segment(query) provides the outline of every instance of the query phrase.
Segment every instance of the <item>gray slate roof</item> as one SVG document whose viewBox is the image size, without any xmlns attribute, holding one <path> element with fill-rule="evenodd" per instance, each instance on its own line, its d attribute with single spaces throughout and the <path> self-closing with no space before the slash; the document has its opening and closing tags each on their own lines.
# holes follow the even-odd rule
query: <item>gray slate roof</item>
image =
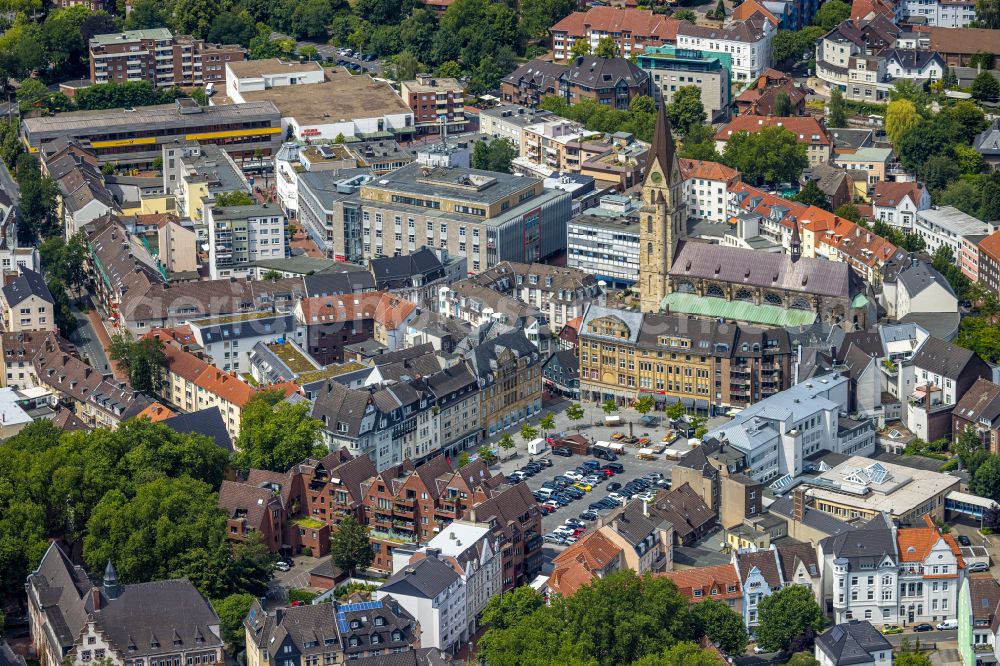
<svg viewBox="0 0 1000 666">
<path fill-rule="evenodd" d="M 913 355 L 913 365 L 922 370 L 956 380 L 965 370 L 968 365 L 973 364 L 985 365 L 974 352 L 948 343 L 940 339 L 931 337 L 927 339 L 918 351 Z"/>
<path fill-rule="evenodd" d="M 54 303 L 53 298 L 41 274 L 26 267 L 21 267 L 21 274 L 2 288 L 3 296 L 9 307 L 14 307 L 30 296 L 34 295 L 49 303 Z"/>
<path fill-rule="evenodd" d="M 816 642 L 819 647 L 830 659 L 835 666 L 848 666 L 852 664 L 866 664 L 872 662 L 872 653 L 892 650 L 892 646 L 884 636 L 867 621 L 856 620 L 846 623 L 837 625 L 817 637 Z"/>
<path fill-rule="evenodd" d="M 907 291 L 912 297 L 935 284 L 941 285 L 950 295 L 955 296 L 955 292 L 945 277 L 926 261 L 913 260 L 910 265 L 898 272 L 896 277 L 898 282 L 906 286 Z"/>
<path fill-rule="evenodd" d="M 459 576 L 450 566 L 435 557 L 428 556 L 414 564 L 405 567 L 396 572 L 380 589 L 380 591 L 399 596 L 408 596 L 429 599 L 433 599 L 457 580 Z"/>
<path fill-rule="evenodd" d="M 219 447 L 229 451 L 233 451 L 233 443 L 228 431 L 224 420 L 218 407 L 212 407 L 195 412 L 177 415 L 161 422 L 176 432 L 203 434 L 213 439 Z"/>
</svg>

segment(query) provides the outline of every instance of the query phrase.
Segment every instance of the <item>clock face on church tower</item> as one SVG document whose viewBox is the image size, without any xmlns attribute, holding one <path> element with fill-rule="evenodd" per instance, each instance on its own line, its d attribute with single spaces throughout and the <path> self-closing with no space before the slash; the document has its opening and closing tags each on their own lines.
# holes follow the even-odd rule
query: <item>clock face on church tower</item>
<svg viewBox="0 0 1000 666">
<path fill-rule="evenodd" d="M 662 180 L 662 176 L 660 172 L 656 171 L 655 171 L 650 175 L 652 182 L 656 183 L 660 183 Z"/>
</svg>

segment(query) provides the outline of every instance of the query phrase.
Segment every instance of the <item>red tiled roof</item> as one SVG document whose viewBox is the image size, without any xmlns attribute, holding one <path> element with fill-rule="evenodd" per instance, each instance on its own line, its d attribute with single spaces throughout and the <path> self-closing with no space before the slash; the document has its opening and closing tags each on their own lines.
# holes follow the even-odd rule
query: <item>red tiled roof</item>
<svg viewBox="0 0 1000 666">
<path fill-rule="evenodd" d="M 940 539 L 944 540 L 956 557 L 960 568 L 964 568 L 964 560 L 959 546 L 951 534 L 941 534 L 936 527 L 923 527 L 919 528 L 900 528 L 897 532 L 897 543 L 901 562 L 924 562 L 931 551 Z"/>
<path fill-rule="evenodd" d="M 746 0 L 733 10 L 732 20 L 737 21 L 744 21 L 752 17 L 755 13 L 759 13 L 775 26 L 780 25 L 780 20 L 771 12 L 754 0 Z"/>
<path fill-rule="evenodd" d="M 923 184 L 915 181 L 909 182 L 892 182 L 880 180 L 875 186 L 873 200 L 873 205 L 888 207 L 896 207 L 907 195 L 914 204 L 918 204 L 920 200 L 924 188 Z"/>
<path fill-rule="evenodd" d="M 815 118 L 810 116 L 792 117 L 760 116 L 745 115 L 736 117 L 729 123 L 721 128 L 714 137 L 718 141 L 726 141 L 733 135 L 741 131 L 754 133 L 765 127 L 781 126 L 786 128 L 795 134 L 799 143 L 805 143 L 815 145 L 830 145 L 831 141 L 826 131 Z"/>
<path fill-rule="evenodd" d="M 991 257 L 996 261 L 1000 261 L 1000 231 L 997 231 L 987 237 L 980 242 L 978 246 L 981 253 L 985 253 Z"/>
<path fill-rule="evenodd" d="M 737 599 L 742 597 L 740 578 L 736 568 L 732 563 L 728 564 L 661 573 L 656 575 L 668 578 L 674 582 L 681 594 L 687 597 L 689 601 L 697 602 L 709 599 Z M 736 587 L 732 593 L 727 590 L 732 586 Z M 700 591 L 700 595 L 695 596 L 695 591 Z"/>
<path fill-rule="evenodd" d="M 894 19 L 894 10 L 892 4 L 886 0 L 855 0 L 852 4 L 850 16 L 851 20 L 856 21 L 860 21 L 871 15 L 880 15 L 890 19 Z"/>
<path fill-rule="evenodd" d="M 154 402 L 136 415 L 136 419 L 145 418 L 155 423 L 170 418 L 177 415 L 177 413 L 158 402 Z"/>
<path fill-rule="evenodd" d="M 737 170 L 716 162 L 702 160 L 680 159 L 681 174 L 683 179 L 698 178 L 716 181 L 725 181 L 728 183 L 733 183 L 740 180 L 740 174 Z"/>
<path fill-rule="evenodd" d="M 587 584 L 592 579 L 594 570 L 603 570 L 622 552 L 622 548 L 599 532 L 592 532 L 559 554 L 553 562 L 553 572 L 550 576 L 548 584 L 551 589 L 566 596 L 572 595 L 583 585 Z"/>
<path fill-rule="evenodd" d="M 630 9 L 621 9 L 605 6 L 591 7 L 587 12 L 573 12 L 550 28 L 551 33 L 561 32 L 573 37 L 585 37 L 589 29 L 612 33 L 632 34 L 633 39 L 646 38 L 654 38 L 662 42 L 675 43 L 677 35 L 677 28 L 682 22 L 663 15 L 655 14 L 650 10 Z"/>
<path fill-rule="evenodd" d="M 417 308 L 414 303 L 393 294 L 378 292 L 369 292 L 362 294 L 303 298 L 300 302 L 305 324 L 318 323 L 333 323 L 371 319 L 389 328 L 396 328 Z"/>
<path fill-rule="evenodd" d="M 851 221 L 811 205 L 800 218 L 802 228 L 812 230 L 816 235 L 816 242 L 836 247 L 840 252 L 869 267 L 882 264 L 891 259 L 898 249 L 893 243 Z"/>
</svg>

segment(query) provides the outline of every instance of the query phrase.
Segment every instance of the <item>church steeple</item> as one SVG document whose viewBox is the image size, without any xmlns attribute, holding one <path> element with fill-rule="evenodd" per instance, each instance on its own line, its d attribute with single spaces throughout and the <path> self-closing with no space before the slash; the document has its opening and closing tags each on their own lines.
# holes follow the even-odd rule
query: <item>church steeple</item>
<svg viewBox="0 0 1000 666">
<path fill-rule="evenodd" d="M 686 237 L 686 206 L 683 195 L 680 165 L 664 103 L 658 107 L 654 133 L 645 164 L 645 177 L 642 188 L 643 207 L 640 212 L 640 281 L 636 286 L 640 293 L 641 308 L 645 312 L 655 312 L 660 310 L 663 300 L 670 291 L 669 272 L 676 253 L 678 241 Z"/>
</svg>

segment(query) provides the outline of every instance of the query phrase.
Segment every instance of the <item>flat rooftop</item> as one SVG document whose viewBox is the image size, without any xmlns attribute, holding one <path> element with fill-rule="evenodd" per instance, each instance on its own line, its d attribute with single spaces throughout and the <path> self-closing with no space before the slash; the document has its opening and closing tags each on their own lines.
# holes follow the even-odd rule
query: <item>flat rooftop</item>
<svg viewBox="0 0 1000 666">
<path fill-rule="evenodd" d="M 227 68 L 238 78 L 260 78 L 266 75 L 275 75 L 308 72 L 323 71 L 320 63 L 314 61 L 303 63 L 295 61 L 284 61 L 278 58 L 239 61 L 226 63 Z"/>
<path fill-rule="evenodd" d="M 287 365 L 291 371 L 297 374 L 318 370 L 317 365 L 293 344 L 286 342 L 282 343 L 274 343 L 267 345 L 267 349 Z"/>
<path fill-rule="evenodd" d="M 451 198 L 485 205 L 490 205 L 517 193 L 537 186 L 540 179 L 460 167 L 430 167 L 417 163 L 412 163 L 382 176 L 363 186 L 362 191 L 378 190 L 429 197 Z"/>
<path fill-rule="evenodd" d="M 153 105 L 128 110 L 119 108 L 115 109 L 78 111 L 23 119 L 22 124 L 27 134 L 81 135 L 92 131 L 99 134 L 111 132 L 122 133 L 135 129 L 149 130 L 151 126 L 158 125 L 165 129 L 173 127 L 199 127 L 221 123 L 258 121 L 264 119 L 277 121 L 280 117 L 278 107 L 270 101 L 262 100 L 248 103 L 201 107 L 195 112 L 182 112 L 178 104 Z"/>
<path fill-rule="evenodd" d="M 896 517 L 905 515 L 923 505 L 931 498 L 945 491 L 959 486 L 961 480 L 951 475 L 933 471 L 913 468 L 858 456 L 853 456 L 808 482 L 809 488 L 808 495 L 815 500 L 851 506 L 874 513 L 883 512 Z"/>
<path fill-rule="evenodd" d="M 243 98 L 248 102 L 272 102 L 280 112 L 282 117 L 293 118 L 299 125 L 326 124 L 349 121 L 356 118 L 369 118 L 383 115 L 413 113 L 410 109 L 388 84 L 376 81 L 366 74 L 352 75 L 344 68 L 325 69 L 325 81 L 321 83 L 276 87 L 261 91 L 242 92 Z"/>
<path fill-rule="evenodd" d="M 169 29 L 164 28 L 152 28 L 148 29 L 144 29 L 94 35 L 90 40 L 91 46 L 104 46 L 128 43 L 143 40 L 171 40 L 173 37 Z"/>
<path fill-rule="evenodd" d="M 636 215 L 609 215 L 593 213 L 596 209 L 589 209 L 582 214 L 571 219 L 568 224 L 609 230 L 617 232 L 638 235 L 640 232 L 640 225 Z"/>
<path fill-rule="evenodd" d="M 409 91 L 423 93 L 435 93 L 453 91 L 464 91 L 465 87 L 461 82 L 454 78 L 429 77 L 427 78 L 417 79 L 401 82 Z"/>
</svg>

